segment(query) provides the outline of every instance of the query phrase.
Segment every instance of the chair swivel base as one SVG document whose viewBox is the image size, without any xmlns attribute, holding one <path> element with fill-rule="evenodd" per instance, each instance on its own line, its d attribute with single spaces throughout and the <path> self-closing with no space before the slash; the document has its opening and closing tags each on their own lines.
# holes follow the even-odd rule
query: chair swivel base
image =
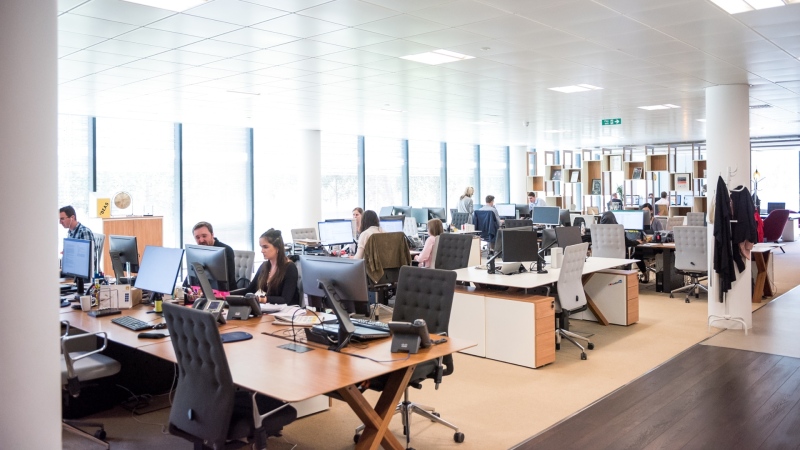
<svg viewBox="0 0 800 450">
<path fill-rule="evenodd" d="M 594 349 L 594 345 L 588 338 L 566 330 L 559 328 L 557 331 L 557 335 L 556 350 L 560 350 L 560 340 L 562 337 L 570 342 L 581 350 L 581 360 L 587 360 L 587 358 L 584 347 L 575 340 L 582 340 L 587 342 L 587 347 L 590 351 Z"/>
<path fill-rule="evenodd" d="M 103 446 L 107 449 L 110 449 L 110 444 L 105 441 L 106 435 L 103 424 L 95 422 L 88 422 L 69 420 L 62 420 L 62 429 L 75 435 L 83 437 Z M 93 435 L 77 427 L 95 427 L 99 428 Z"/>
<path fill-rule="evenodd" d="M 690 295 L 694 294 L 696 298 L 699 298 L 699 294 L 701 290 L 708 294 L 708 288 L 705 286 L 699 283 L 699 280 L 693 278 L 691 283 L 687 285 L 680 288 L 675 289 L 670 292 L 670 298 L 674 298 L 674 294 L 681 292 L 686 292 L 685 302 L 690 304 Z"/>
</svg>

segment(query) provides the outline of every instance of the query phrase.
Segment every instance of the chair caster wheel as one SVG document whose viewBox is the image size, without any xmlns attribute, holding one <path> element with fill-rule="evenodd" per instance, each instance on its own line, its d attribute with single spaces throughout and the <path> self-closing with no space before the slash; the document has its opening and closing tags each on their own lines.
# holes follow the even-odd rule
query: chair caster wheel
<svg viewBox="0 0 800 450">
<path fill-rule="evenodd" d="M 685 299 L 685 303 L 688 303 L 686 304 L 690 303 L 690 299 L 688 297 Z"/>
<path fill-rule="evenodd" d="M 582 351 L 581 356 L 581 360 L 587 360 L 587 357 L 584 351 L 583 353 Z"/>
<path fill-rule="evenodd" d="M 556 350 L 560 350 L 560 343 L 556 343 Z"/>
<path fill-rule="evenodd" d="M 438 412 L 432 412 L 431 414 L 436 417 L 441 417 L 440 413 Z"/>
<path fill-rule="evenodd" d="M 589 350 L 593 350 L 594 348 L 594 344 L 592 343 L 588 343 L 587 347 Z"/>
<path fill-rule="evenodd" d="M 458 432 L 457 431 L 454 435 L 454 441 L 457 443 L 463 443 L 465 438 L 465 437 L 464 433 Z"/>
<path fill-rule="evenodd" d="M 101 430 L 97 430 L 94 434 L 94 437 L 101 440 L 105 440 L 107 435 L 104 429 L 99 429 Z"/>
<path fill-rule="evenodd" d="M 674 295 L 672 294 L 671 293 L 669 297 L 671 298 L 674 298 Z"/>
<path fill-rule="evenodd" d="M 358 443 L 360 439 L 360 434 L 355 434 L 353 438 L 354 443 Z"/>
</svg>

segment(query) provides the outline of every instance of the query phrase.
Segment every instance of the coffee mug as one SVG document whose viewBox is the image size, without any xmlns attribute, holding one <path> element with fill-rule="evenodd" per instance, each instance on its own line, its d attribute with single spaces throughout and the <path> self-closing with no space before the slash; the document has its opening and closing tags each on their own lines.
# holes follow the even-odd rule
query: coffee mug
<svg viewBox="0 0 800 450">
<path fill-rule="evenodd" d="M 85 295 L 86 296 L 81 296 L 80 299 L 81 310 L 85 312 L 91 310 L 92 298 L 91 296 Z"/>
</svg>

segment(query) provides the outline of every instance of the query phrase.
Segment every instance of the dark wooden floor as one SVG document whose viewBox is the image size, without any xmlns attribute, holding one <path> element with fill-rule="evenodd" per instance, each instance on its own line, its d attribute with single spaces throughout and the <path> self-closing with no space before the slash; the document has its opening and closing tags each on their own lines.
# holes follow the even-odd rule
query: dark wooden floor
<svg viewBox="0 0 800 450">
<path fill-rule="evenodd" d="M 696 345 L 675 358 L 581 412 L 515 447 L 519 449 L 676 449 L 795 449 L 800 447 L 800 359 L 705 345 Z"/>
</svg>

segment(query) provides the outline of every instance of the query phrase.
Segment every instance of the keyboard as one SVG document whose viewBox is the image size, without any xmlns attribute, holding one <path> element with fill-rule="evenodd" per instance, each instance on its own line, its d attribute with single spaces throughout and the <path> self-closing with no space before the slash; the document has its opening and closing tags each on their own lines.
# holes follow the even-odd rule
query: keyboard
<svg viewBox="0 0 800 450">
<path fill-rule="evenodd" d="M 103 309 L 90 311 L 87 314 L 92 317 L 101 317 L 113 315 L 121 314 L 121 310 L 116 308 L 107 308 Z"/>
<path fill-rule="evenodd" d="M 129 316 L 117 317 L 119 318 L 112 319 L 112 322 L 116 324 L 124 327 L 129 329 L 133 331 L 139 331 L 153 328 L 152 324 Z"/>
<path fill-rule="evenodd" d="M 377 321 L 373 321 L 368 319 L 355 318 L 351 318 L 352 324 L 362 327 L 380 331 L 390 331 L 387 323 Z"/>
<path fill-rule="evenodd" d="M 391 335 L 388 329 L 384 331 L 364 327 L 354 323 L 355 327 L 355 331 L 352 336 L 353 339 L 361 341 L 384 338 L 388 337 Z M 312 329 L 319 332 L 323 332 L 334 338 L 338 337 L 338 332 L 339 324 L 322 324 L 320 325 L 314 325 Z"/>
</svg>

